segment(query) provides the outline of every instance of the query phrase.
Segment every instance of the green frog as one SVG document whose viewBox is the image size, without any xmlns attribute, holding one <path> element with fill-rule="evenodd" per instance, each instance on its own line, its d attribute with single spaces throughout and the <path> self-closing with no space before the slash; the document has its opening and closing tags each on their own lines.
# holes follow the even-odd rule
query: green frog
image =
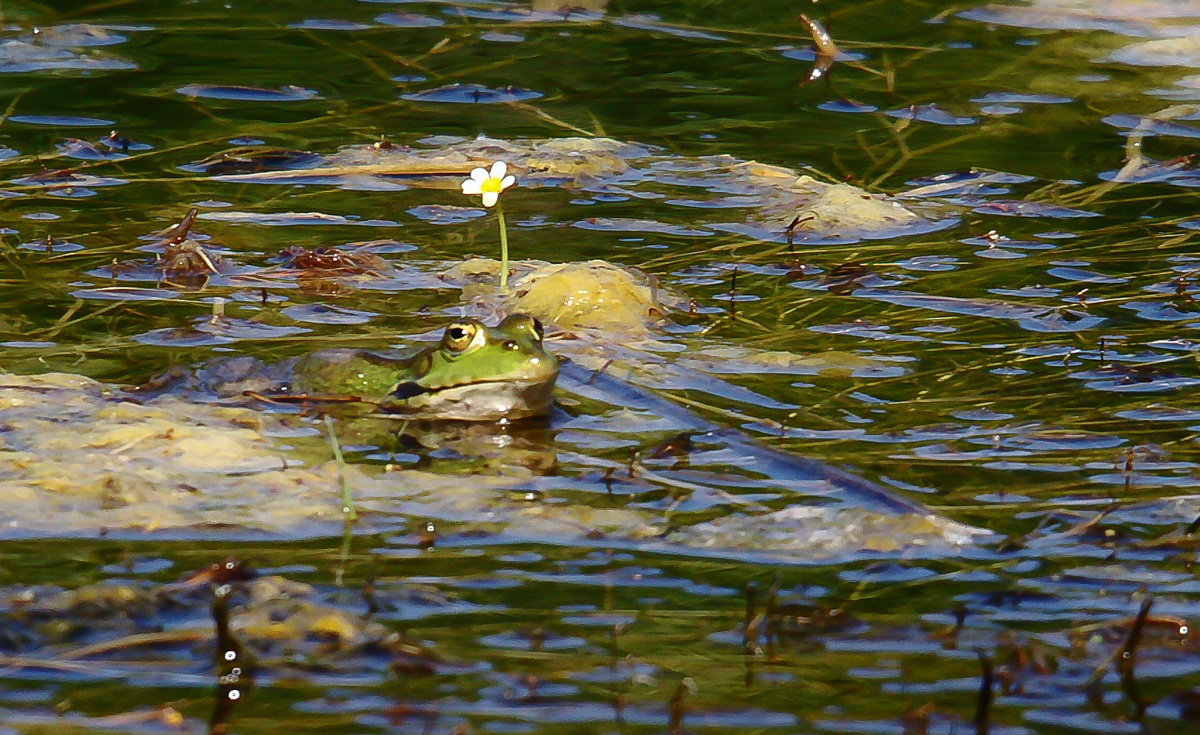
<svg viewBox="0 0 1200 735">
<path fill-rule="evenodd" d="M 378 407 L 379 413 L 429 420 L 491 421 L 548 415 L 552 405 L 552 393 L 559 369 L 557 359 L 543 348 L 543 324 L 526 314 L 512 314 L 492 328 L 475 319 L 462 319 L 447 326 L 439 343 L 408 358 L 391 357 L 363 350 L 339 349 L 316 352 L 300 358 L 292 369 L 288 390 L 294 398 L 303 394 L 313 400 L 353 397 Z"/>
<path fill-rule="evenodd" d="M 504 420 L 545 416 L 552 411 L 554 385 L 582 402 L 659 417 L 684 430 L 675 440 L 721 446 L 737 460 L 730 460 L 798 492 L 831 498 L 888 513 L 930 516 L 930 511 L 876 484 L 819 461 L 764 447 L 737 429 L 724 429 L 648 390 L 566 360 L 561 362 L 543 348 L 543 327 L 537 319 L 521 313 L 510 315 L 494 328 L 472 318 L 452 322 L 438 343 L 406 359 L 361 350 L 339 349 L 323 351 L 269 365 L 249 355 L 215 361 L 192 371 L 178 367 L 131 390 L 150 400 L 165 393 L 219 401 L 249 397 L 287 402 L 351 401 L 349 405 L 365 407 L 371 415 L 413 419 L 398 428 L 378 421 L 340 422 L 339 428 L 354 445 L 386 446 L 390 432 L 401 434 L 424 448 L 446 449 L 452 443 L 462 457 L 496 456 L 510 465 L 514 446 L 523 452 L 521 462 L 540 474 L 555 472 L 554 432 L 531 422 L 509 427 Z"/>
</svg>

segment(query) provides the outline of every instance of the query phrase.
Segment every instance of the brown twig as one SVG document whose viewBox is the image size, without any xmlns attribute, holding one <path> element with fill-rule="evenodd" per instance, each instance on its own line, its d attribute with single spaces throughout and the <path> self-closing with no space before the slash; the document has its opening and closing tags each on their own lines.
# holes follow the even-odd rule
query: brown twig
<svg viewBox="0 0 1200 735">
<path fill-rule="evenodd" d="M 1096 668 L 1084 687 L 1086 691 L 1098 686 L 1109 666 L 1114 665 L 1118 673 L 1123 677 L 1132 675 L 1134 663 L 1134 655 L 1153 603 L 1153 598 L 1147 597 L 1143 602 L 1141 607 L 1131 626 L 1121 647 L 1101 665 Z"/>
<path fill-rule="evenodd" d="M 249 390 L 243 392 L 243 396 L 268 403 L 282 404 L 305 403 L 353 403 L 364 402 L 362 398 L 357 396 L 311 396 L 307 394 L 263 394 Z"/>
<path fill-rule="evenodd" d="M 130 635 L 114 640 L 101 642 L 76 649 L 61 654 L 57 659 L 63 661 L 70 661 L 132 648 L 165 644 L 188 643 L 210 639 L 212 635 L 206 631 L 194 630 L 178 630 L 136 634 Z"/>
<path fill-rule="evenodd" d="M 806 28 L 812 37 L 815 47 L 816 59 L 807 79 L 800 84 L 806 84 L 816 81 L 824 77 L 834 62 L 838 53 L 836 45 L 827 30 L 816 21 L 811 19 L 806 14 L 800 14 L 796 17 Z"/>
<path fill-rule="evenodd" d="M 976 729 L 976 735 L 988 735 L 989 725 L 989 713 L 993 698 L 994 673 L 992 662 L 981 649 L 976 651 L 982 668 L 982 676 L 974 722 Z"/>
<path fill-rule="evenodd" d="M 1116 658 L 1118 672 L 1124 677 L 1132 675 L 1134 669 L 1136 648 L 1140 642 L 1142 633 L 1145 627 L 1149 613 L 1154 601 L 1152 597 L 1147 597 L 1143 602 L 1136 617 Z"/>
</svg>

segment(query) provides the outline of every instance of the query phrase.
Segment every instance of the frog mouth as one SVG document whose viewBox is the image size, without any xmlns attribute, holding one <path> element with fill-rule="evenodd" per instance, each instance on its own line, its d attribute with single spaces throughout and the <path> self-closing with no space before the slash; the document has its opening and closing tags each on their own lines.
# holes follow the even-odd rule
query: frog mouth
<svg viewBox="0 0 1200 735">
<path fill-rule="evenodd" d="M 506 378 L 508 379 L 485 380 L 433 387 L 424 386 L 414 381 L 408 381 L 397 384 L 389 393 L 390 397 L 400 400 L 407 400 L 416 397 L 434 395 L 444 392 L 469 387 L 491 385 L 509 385 L 523 388 L 546 382 L 545 378 Z"/>
<path fill-rule="evenodd" d="M 549 414 L 553 403 L 552 394 L 555 380 L 551 378 L 499 379 L 430 388 L 408 381 L 397 385 L 389 395 L 392 402 L 384 401 L 379 407 L 390 417 L 445 420 L 490 421 L 505 419 L 518 419 Z"/>
</svg>

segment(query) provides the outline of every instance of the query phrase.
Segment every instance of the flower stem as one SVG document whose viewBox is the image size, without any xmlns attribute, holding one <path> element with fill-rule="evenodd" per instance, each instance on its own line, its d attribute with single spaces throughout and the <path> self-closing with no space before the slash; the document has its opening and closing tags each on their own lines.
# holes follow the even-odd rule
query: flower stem
<svg viewBox="0 0 1200 735">
<path fill-rule="evenodd" d="M 503 293 L 507 292 L 508 268 L 508 244 L 505 217 L 501 207 L 497 204 L 497 212 L 500 232 L 501 252 L 500 287 L 500 291 Z"/>
</svg>

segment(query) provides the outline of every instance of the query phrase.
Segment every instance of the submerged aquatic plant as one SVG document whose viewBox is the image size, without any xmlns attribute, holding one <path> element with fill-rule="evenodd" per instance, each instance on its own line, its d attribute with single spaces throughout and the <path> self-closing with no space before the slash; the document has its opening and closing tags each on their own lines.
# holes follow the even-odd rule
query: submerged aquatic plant
<svg viewBox="0 0 1200 735">
<path fill-rule="evenodd" d="M 500 193 L 515 183 L 515 177 L 507 173 L 507 164 L 503 161 L 497 161 L 492 164 L 490 171 L 480 167 L 473 169 L 469 179 L 462 182 L 462 192 L 466 195 L 481 195 L 483 206 L 488 207 L 497 206 L 497 214 L 500 230 L 501 252 L 500 287 L 501 291 L 507 290 L 508 263 L 508 245 L 505 219 L 502 207 L 498 206 Z"/>
</svg>

